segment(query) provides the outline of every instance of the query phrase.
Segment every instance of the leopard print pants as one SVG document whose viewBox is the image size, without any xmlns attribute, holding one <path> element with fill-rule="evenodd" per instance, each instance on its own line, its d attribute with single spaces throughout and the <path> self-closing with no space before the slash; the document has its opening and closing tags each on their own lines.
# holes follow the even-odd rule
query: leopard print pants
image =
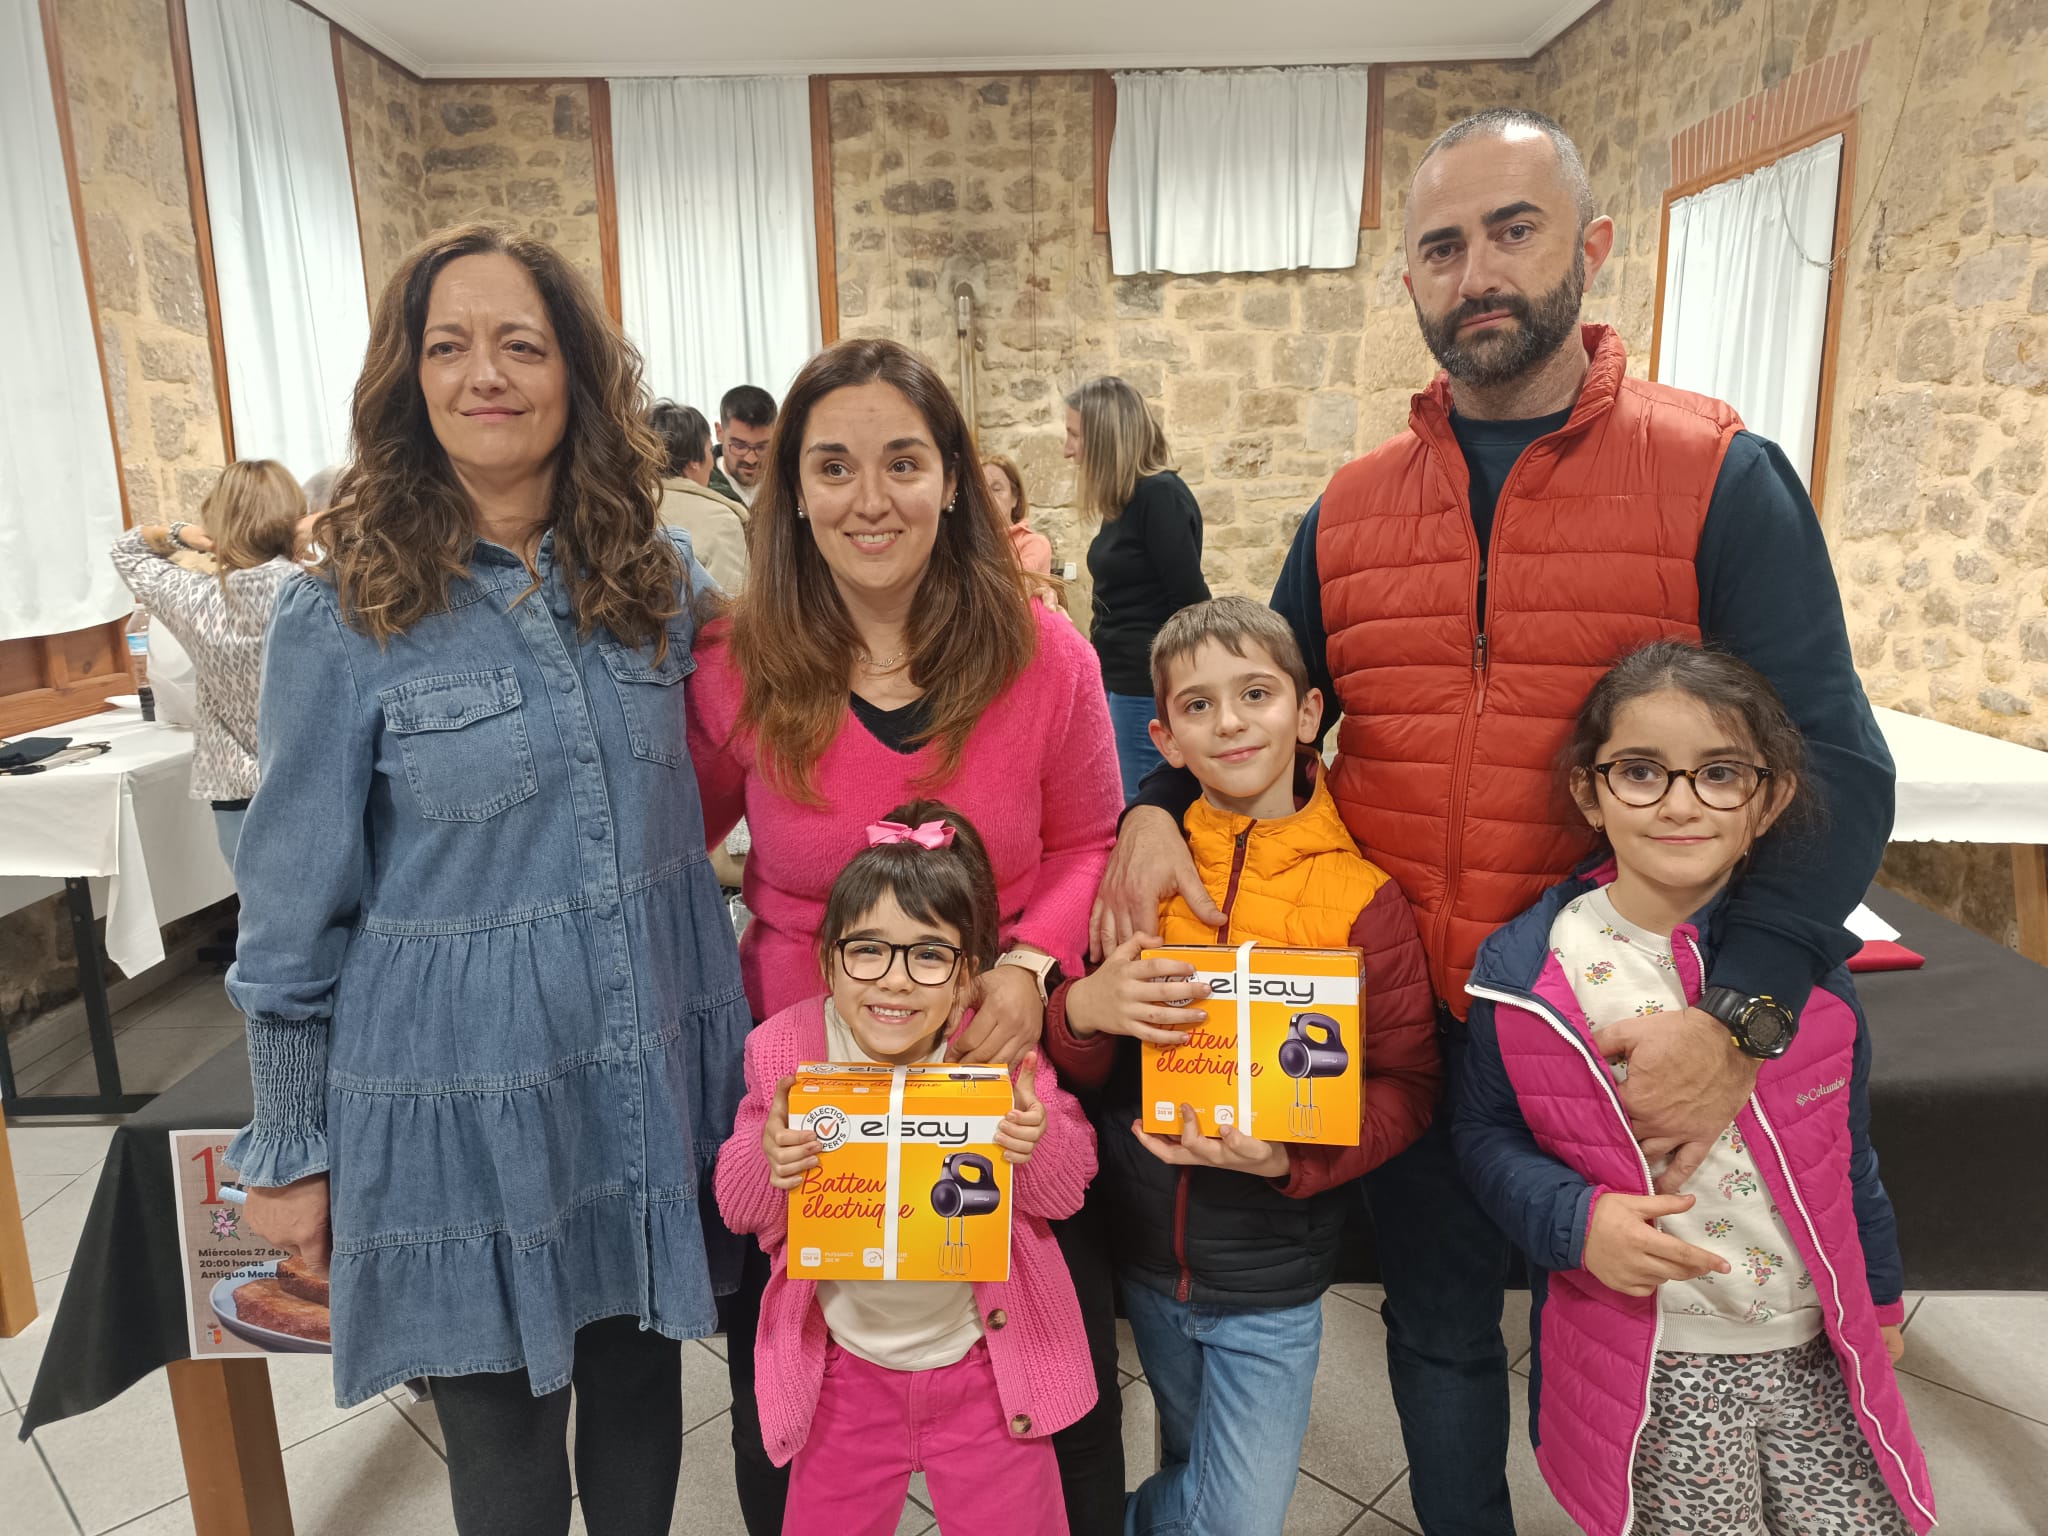
<svg viewBox="0 0 2048 1536">
<path fill-rule="evenodd" d="M 1825 1335 L 1795 1348 L 1741 1355 L 1659 1353 L 1651 1386 L 1651 1410 L 1632 1471 L 1638 1536 L 1912 1536 L 1854 1418 L 1847 1388 Z"/>
</svg>

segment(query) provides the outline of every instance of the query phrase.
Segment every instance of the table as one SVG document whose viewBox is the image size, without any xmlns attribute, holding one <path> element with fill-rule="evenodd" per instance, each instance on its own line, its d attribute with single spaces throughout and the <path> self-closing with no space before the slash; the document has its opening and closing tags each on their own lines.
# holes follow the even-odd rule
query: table
<svg viewBox="0 0 2048 1536">
<path fill-rule="evenodd" d="M 1891 839 L 1902 842 L 1937 841 L 2005 844 L 2010 846 L 2021 954 L 2048 966 L 2048 764 L 2048 753 L 1899 711 L 1879 707 L 1873 711 L 1897 768 L 1897 806 Z"/>
<path fill-rule="evenodd" d="M 101 758 L 27 776 L 0 776 L 0 914 L 61 890 L 66 894 L 99 1084 L 97 1094 L 24 1098 L 16 1094 L 4 1037 L 0 1037 L 0 1097 L 11 1115 L 128 1112 L 147 1102 L 147 1096 L 122 1094 L 94 919 L 96 891 L 106 919 L 104 954 L 130 976 L 164 960 L 161 925 L 234 894 L 233 873 L 220 852 L 211 808 L 189 794 L 193 736 L 186 729 L 142 721 L 138 709 L 118 709 L 49 728 L 45 733 L 112 744 Z"/>
<path fill-rule="evenodd" d="M 290 1536 L 292 1529 L 266 1361 L 259 1357 L 191 1360 L 167 1132 L 176 1129 L 215 1129 L 244 1124 L 253 1113 L 246 1044 L 238 1040 L 128 1118 L 111 1143 L 23 1421 L 22 1438 L 41 1425 L 98 1407 L 162 1365 L 167 1367 L 197 1536 Z"/>
</svg>

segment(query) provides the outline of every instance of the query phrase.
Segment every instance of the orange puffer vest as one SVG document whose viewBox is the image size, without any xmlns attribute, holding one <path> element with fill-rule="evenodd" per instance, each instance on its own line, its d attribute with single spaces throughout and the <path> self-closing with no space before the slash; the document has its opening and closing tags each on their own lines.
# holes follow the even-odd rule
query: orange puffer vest
<svg viewBox="0 0 2048 1536">
<path fill-rule="evenodd" d="M 1198 798 L 1183 820 L 1190 849 L 1203 885 L 1230 920 L 1222 932 L 1196 918 L 1184 897 L 1176 895 L 1160 911 L 1160 937 L 1169 945 L 1239 943 L 1253 938 L 1267 945 L 1327 948 L 1348 948 L 1358 916 L 1389 877 L 1361 856 L 1322 774 L 1316 773 L 1309 803 L 1288 817 L 1263 820 L 1229 814 Z"/>
<path fill-rule="evenodd" d="M 1558 784 L 1555 762 L 1590 687 L 1620 655 L 1658 638 L 1699 639 L 1696 547 L 1726 449 L 1742 422 L 1727 404 L 1626 376 L 1624 345 L 1608 326 L 1581 328 L 1591 365 L 1568 423 L 1526 449 L 1500 491 L 1488 562 L 1486 631 L 1476 615 L 1480 556 L 1470 510 L 1468 469 L 1451 427 L 1448 376 L 1413 398 L 1409 429 L 1338 472 L 1322 499 L 1317 554 L 1330 667 L 1344 714 L 1331 790 L 1366 854 L 1397 878 L 1418 913 L 1436 995 L 1464 1015 L 1464 985 L 1480 942 L 1567 873 L 1590 848 L 1590 833 Z"/>
</svg>

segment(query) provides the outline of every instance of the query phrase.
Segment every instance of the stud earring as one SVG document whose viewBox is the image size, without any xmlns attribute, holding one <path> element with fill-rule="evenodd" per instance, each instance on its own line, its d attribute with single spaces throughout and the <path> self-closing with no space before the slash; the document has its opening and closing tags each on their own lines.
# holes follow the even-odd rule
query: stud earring
<svg viewBox="0 0 2048 1536">
<path fill-rule="evenodd" d="M 806 510 L 800 502 L 796 508 L 796 514 L 800 520 L 806 520 L 808 515 Z"/>
</svg>

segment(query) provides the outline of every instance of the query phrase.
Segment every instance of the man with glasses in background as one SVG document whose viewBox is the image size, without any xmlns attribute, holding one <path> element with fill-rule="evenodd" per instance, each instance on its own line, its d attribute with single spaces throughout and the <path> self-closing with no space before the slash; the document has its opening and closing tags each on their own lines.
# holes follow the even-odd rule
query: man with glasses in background
<svg viewBox="0 0 2048 1536">
<path fill-rule="evenodd" d="M 720 463 L 712 469 L 709 488 L 750 508 L 766 466 L 766 457 L 777 412 L 776 399 L 765 390 L 753 385 L 740 385 L 726 392 L 722 399 L 716 428 Z"/>
</svg>

